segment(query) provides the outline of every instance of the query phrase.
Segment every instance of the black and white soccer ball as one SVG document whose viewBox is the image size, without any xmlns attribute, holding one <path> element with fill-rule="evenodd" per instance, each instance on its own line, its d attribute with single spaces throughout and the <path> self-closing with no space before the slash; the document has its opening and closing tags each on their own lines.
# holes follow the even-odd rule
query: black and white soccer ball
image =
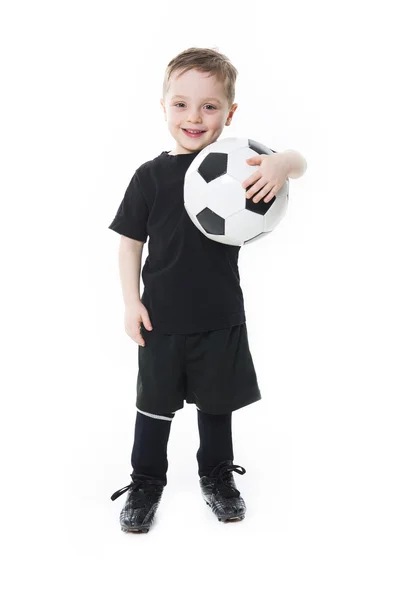
<svg viewBox="0 0 400 600">
<path fill-rule="evenodd" d="M 274 151 L 260 143 L 250 139 L 233 137 L 219 140 L 205 147 L 195 158 L 190 165 L 185 175 L 184 186 L 184 205 L 189 216 L 198 229 L 210 239 L 224 244 L 240 246 L 259 239 L 272 231 L 282 219 L 287 209 L 288 202 L 289 180 L 287 179 L 276 195 L 268 202 L 261 200 L 257 203 L 251 198 L 246 198 L 246 191 L 241 184 L 260 166 L 247 164 L 245 159 L 262 154 L 271 155 Z"/>
</svg>

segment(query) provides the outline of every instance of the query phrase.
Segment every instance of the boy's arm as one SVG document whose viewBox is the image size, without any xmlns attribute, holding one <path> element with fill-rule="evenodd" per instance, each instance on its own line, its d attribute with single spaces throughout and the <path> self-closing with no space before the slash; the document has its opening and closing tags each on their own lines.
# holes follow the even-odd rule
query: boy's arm
<svg viewBox="0 0 400 600">
<path fill-rule="evenodd" d="M 254 203 L 262 200 L 269 203 L 285 182 L 286 178 L 298 178 L 302 176 L 307 168 L 307 163 L 303 156 L 298 152 L 294 150 L 286 150 L 282 152 L 273 151 L 272 155 L 262 154 L 253 156 L 245 160 L 248 165 L 260 165 L 260 168 L 249 176 L 246 180 L 242 182 L 242 187 L 246 189 L 246 198 L 253 198 Z"/>
<path fill-rule="evenodd" d="M 125 236 L 121 235 L 119 250 L 119 271 L 123 297 L 125 308 L 140 300 L 140 278 L 142 257 L 144 242 L 132 239 Z"/>
<path fill-rule="evenodd" d="M 305 172 L 307 168 L 307 163 L 305 159 L 299 152 L 294 150 L 289 149 L 280 153 L 286 158 L 288 165 L 288 178 L 298 178 L 302 176 Z"/>
</svg>

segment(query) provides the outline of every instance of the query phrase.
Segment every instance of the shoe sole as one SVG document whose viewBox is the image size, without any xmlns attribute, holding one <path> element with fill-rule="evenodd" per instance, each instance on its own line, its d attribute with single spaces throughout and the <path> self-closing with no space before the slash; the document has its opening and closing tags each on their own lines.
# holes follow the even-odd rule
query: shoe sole
<svg viewBox="0 0 400 600">
<path fill-rule="evenodd" d="M 232 522 L 237 522 L 243 520 L 245 517 L 245 513 L 244 513 L 237 515 L 238 516 L 223 518 L 225 517 L 217 517 L 220 522 L 225 522 L 223 523 Z M 209 502 L 204 498 L 203 498 L 207 505 L 211 508 L 212 508 Z"/>
<path fill-rule="evenodd" d="M 121 529 L 123 532 L 130 533 L 148 533 L 149 529 L 149 528 L 146 527 L 140 528 L 141 527 L 129 529 L 127 528 L 121 527 Z"/>
</svg>

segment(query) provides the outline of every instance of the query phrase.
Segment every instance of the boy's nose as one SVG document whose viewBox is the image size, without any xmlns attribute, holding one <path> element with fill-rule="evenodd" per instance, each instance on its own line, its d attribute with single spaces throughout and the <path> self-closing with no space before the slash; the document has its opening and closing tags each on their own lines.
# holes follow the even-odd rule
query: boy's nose
<svg viewBox="0 0 400 600">
<path fill-rule="evenodd" d="M 190 115 L 188 119 L 187 118 L 188 123 L 194 124 L 199 123 L 201 123 L 201 119 L 198 114 L 199 113 L 192 113 L 194 114 Z"/>
</svg>

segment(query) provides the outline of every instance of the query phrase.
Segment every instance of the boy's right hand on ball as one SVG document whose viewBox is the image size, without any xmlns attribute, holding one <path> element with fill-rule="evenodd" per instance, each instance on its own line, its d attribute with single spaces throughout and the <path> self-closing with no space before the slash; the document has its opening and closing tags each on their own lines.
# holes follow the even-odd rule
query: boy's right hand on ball
<svg viewBox="0 0 400 600">
<path fill-rule="evenodd" d="M 145 346 L 145 343 L 140 331 L 141 322 L 147 330 L 152 330 L 152 325 L 149 318 L 148 312 L 145 306 L 140 301 L 125 308 L 124 323 L 126 332 L 138 345 Z"/>
</svg>

